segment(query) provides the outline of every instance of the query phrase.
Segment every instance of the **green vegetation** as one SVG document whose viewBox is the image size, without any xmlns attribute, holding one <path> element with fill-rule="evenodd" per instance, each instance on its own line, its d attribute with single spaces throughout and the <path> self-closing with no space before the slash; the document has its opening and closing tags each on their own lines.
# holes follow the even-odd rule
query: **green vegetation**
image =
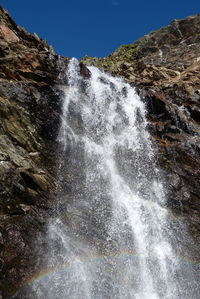
<svg viewBox="0 0 200 299">
<path fill-rule="evenodd" d="M 81 59 L 82 62 L 89 65 L 93 65 L 99 68 L 110 72 L 116 74 L 121 73 L 128 72 L 132 73 L 134 69 L 134 66 L 139 57 L 140 50 L 145 48 L 147 43 L 150 41 L 148 40 L 152 38 L 154 39 L 153 35 L 160 29 L 152 31 L 150 33 L 138 39 L 132 43 L 130 44 L 125 44 L 120 46 L 120 47 L 107 57 L 103 58 L 89 57 L 87 56 Z"/>
<path fill-rule="evenodd" d="M 20 26 L 19 28 L 26 34 L 29 34 L 25 27 Z"/>
<path fill-rule="evenodd" d="M 55 51 L 52 45 L 49 45 L 48 48 L 50 53 L 54 55 L 55 53 Z"/>
<path fill-rule="evenodd" d="M 33 36 L 34 36 L 36 40 L 40 41 L 40 38 L 34 31 Z"/>
</svg>

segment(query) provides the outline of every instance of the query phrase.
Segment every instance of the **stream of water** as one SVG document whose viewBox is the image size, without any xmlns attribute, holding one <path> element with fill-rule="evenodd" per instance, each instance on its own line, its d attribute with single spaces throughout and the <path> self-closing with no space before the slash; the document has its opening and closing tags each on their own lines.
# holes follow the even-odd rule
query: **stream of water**
<svg viewBox="0 0 200 299">
<path fill-rule="evenodd" d="M 62 149 L 58 181 L 62 190 L 59 200 L 57 210 L 58 217 L 50 224 L 48 236 L 50 250 L 47 254 L 48 266 L 52 273 L 46 275 L 46 279 L 34 285 L 38 298 L 101 299 L 152 299 L 193 298 L 190 283 L 187 279 L 189 273 L 187 267 L 183 271 L 176 256 L 176 239 L 173 233 L 173 219 L 166 208 L 166 195 L 163 178 L 155 163 L 154 148 L 149 134 L 146 128 L 147 124 L 145 105 L 136 93 L 135 89 L 121 79 L 106 74 L 94 67 L 89 67 L 90 73 L 90 78 L 84 78 L 80 76 L 79 62 L 75 59 L 71 59 L 68 69 L 69 85 L 66 89 L 63 104 L 63 112 L 59 138 Z"/>
</svg>

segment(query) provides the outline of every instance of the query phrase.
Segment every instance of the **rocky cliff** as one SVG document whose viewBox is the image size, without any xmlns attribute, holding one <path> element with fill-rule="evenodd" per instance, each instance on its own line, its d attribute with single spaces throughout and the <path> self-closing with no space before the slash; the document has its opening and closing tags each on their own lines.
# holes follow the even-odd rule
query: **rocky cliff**
<svg viewBox="0 0 200 299">
<path fill-rule="evenodd" d="M 3 297 L 12 294 L 17 287 L 32 276 L 36 262 L 34 258 L 38 250 L 42 245 L 36 242 L 37 236 L 43 232 L 48 218 L 51 201 L 55 199 L 55 191 L 56 161 L 55 156 L 56 138 L 59 125 L 59 115 L 61 107 L 61 99 L 62 93 L 59 85 L 66 83 L 65 72 L 67 60 L 51 53 L 49 46 L 35 35 L 30 35 L 22 28 L 18 27 L 5 11 L 0 7 L 0 137 L 0 272 L 0 293 Z"/>
<path fill-rule="evenodd" d="M 56 200 L 56 173 L 58 157 L 58 151 L 57 135 L 59 130 L 62 96 L 62 88 L 67 85 L 66 70 L 68 59 L 54 54 L 51 48 L 35 34 L 31 35 L 15 24 L 6 11 L 0 7 L 0 166 L 0 297 L 5 298 L 14 294 L 16 290 L 32 277 L 34 272 L 39 272 L 43 264 L 38 256 L 45 255 L 45 238 L 41 237 L 45 231 L 48 220 L 52 215 L 52 205 Z M 149 130 L 158 146 L 157 161 L 167 178 L 166 183 L 168 191 L 168 204 L 175 216 L 189 223 L 191 232 L 194 237 L 195 243 L 191 245 L 192 258 L 197 260 L 200 234 L 200 184 L 199 180 L 200 162 L 200 58 L 199 50 L 200 43 L 200 14 L 181 20 L 175 20 L 168 26 L 151 33 L 132 44 L 122 46 L 108 57 L 101 59 L 85 57 L 82 61 L 86 64 L 94 64 L 115 75 L 119 75 L 135 86 L 148 107 Z M 82 75 L 88 75 L 87 69 L 81 64 Z"/>
</svg>

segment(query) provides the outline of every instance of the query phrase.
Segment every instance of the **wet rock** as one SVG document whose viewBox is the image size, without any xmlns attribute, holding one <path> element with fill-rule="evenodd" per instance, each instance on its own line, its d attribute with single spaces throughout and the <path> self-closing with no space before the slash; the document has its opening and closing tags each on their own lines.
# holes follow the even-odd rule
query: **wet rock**
<svg viewBox="0 0 200 299">
<path fill-rule="evenodd" d="M 90 76 L 90 72 L 88 68 L 82 63 L 80 63 L 80 73 L 82 77 L 83 75 L 83 77 L 88 79 Z"/>
<path fill-rule="evenodd" d="M 177 190 L 180 189 L 181 185 L 181 180 L 180 176 L 174 173 L 174 174 L 171 175 L 169 179 L 169 181 L 173 187 L 174 188 Z"/>
</svg>

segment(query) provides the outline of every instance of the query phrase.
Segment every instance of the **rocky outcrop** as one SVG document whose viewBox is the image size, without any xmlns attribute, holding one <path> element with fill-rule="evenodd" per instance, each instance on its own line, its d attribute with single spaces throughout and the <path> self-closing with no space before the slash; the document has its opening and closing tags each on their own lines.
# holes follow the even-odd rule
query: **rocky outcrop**
<svg viewBox="0 0 200 299">
<path fill-rule="evenodd" d="M 57 154 L 57 137 L 60 121 L 62 93 L 62 87 L 67 85 L 66 70 L 68 59 L 54 54 L 51 47 L 35 34 L 31 35 L 23 28 L 18 27 L 5 11 L 0 7 L 0 166 L 0 297 L 5 298 L 14 294 L 16 290 L 32 277 L 35 271 L 39 272 L 42 267 L 40 256 L 45 256 L 46 245 L 43 236 L 49 218 L 52 214 L 52 205 L 56 200 L 56 172 L 58 159 Z M 151 33 L 132 44 L 122 46 L 108 57 L 101 59 L 86 57 L 82 59 L 81 72 L 82 76 L 90 76 L 85 64 L 93 64 L 117 76 L 121 76 L 127 81 L 134 85 L 147 105 L 149 124 L 149 130 L 158 146 L 157 161 L 159 166 L 167 177 L 166 185 L 168 190 L 168 204 L 174 214 L 182 220 L 188 222 L 195 241 L 198 246 L 200 235 L 200 184 L 199 179 L 200 155 L 200 57 L 199 53 L 200 41 L 200 14 L 181 20 L 175 20 L 168 26 Z M 198 250 L 193 250 L 192 259 L 199 258 Z"/>
<path fill-rule="evenodd" d="M 197 245 L 200 241 L 200 159 L 200 56 L 199 52 L 200 44 L 200 15 L 195 15 L 182 20 L 174 20 L 169 26 L 165 27 L 146 35 L 132 44 L 122 46 L 109 56 L 102 59 L 84 57 L 82 61 L 87 64 L 92 64 L 112 73 L 112 74 L 121 76 L 127 81 L 136 86 L 141 96 L 147 105 L 149 124 L 149 130 L 158 146 L 157 160 L 159 165 L 163 170 L 167 176 L 166 186 L 168 190 L 168 204 L 175 214 L 186 220 L 190 225 L 191 232 L 194 236 Z"/>
<path fill-rule="evenodd" d="M 50 212 L 51 202 L 55 199 L 56 185 L 55 181 L 56 173 L 56 157 L 55 153 L 56 141 L 59 125 L 62 94 L 60 86 L 66 83 L 65 72 L 67 60 L 51 53 L 52 49 L 35 35 L 30 35 L 22 28 L 18 27 L 4 10 L 0 7 L 0 137 L 0 273 L 0 296 L 6 297 L 11 294 L 21 285 L 33 275 L 36 264 L 34 257 L 42 247 L 40 235 L 44 231 Z"/>
</svg>

